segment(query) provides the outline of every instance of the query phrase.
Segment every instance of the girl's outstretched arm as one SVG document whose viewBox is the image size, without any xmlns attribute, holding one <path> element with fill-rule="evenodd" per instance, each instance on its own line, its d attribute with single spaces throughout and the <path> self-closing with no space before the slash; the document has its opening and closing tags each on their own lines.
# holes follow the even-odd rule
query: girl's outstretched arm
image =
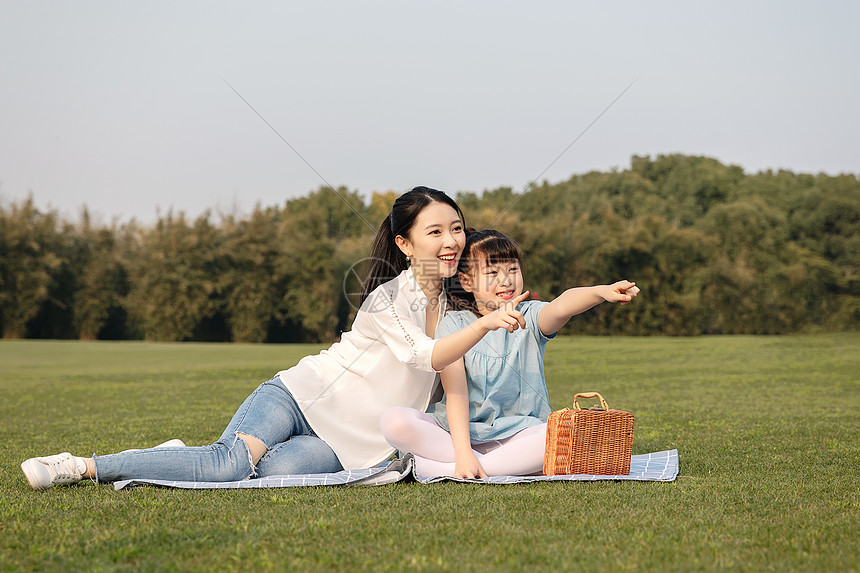
<svg viewBox="0 0 860 573">
<path fill-rule="evenodd" d="M 526 291 L 508 303 L 505 308 L 501 308 L 481 317 L 467 326 L 453 333 L 438 339 L 433 349 L 432 356 L 432 366 L 437 371 L 441 371 L 462 357 L 470 349 L 481 340 L 486 333 L 501 328 L 506 328 L 510 333 L 519 328 L 526 328 L 525 320 L 521 312 L 514 310 L 516 306 L 528 297 L 530 292 Z"/>
<path fill-rule="evenodd" d="M 554 300 L 542 308 L 538 316 L 538 324 L 542 333 L 547 336 L 555 333 L 570 320 L 572 316 L 582 313 L 605 301 L 610 302 L 619 302 L 623 305 L 629 302 L 638 294 L 639 290 L 633 282 L 623 280 L 610 285 L 602 285 L 572 288 L 567 290 Z"/>
<path fill-rule="evenodd" d="M 446 406 L 448 425 L 456 456 L 454 471 L 452 477 L 464 478 L 487 477 L 471 447 L 469 421 L 468 389 L 464 363 L 462 357 L 444 369 L 441 373 L 441 380 L 446 398 Z"/>
</svg>

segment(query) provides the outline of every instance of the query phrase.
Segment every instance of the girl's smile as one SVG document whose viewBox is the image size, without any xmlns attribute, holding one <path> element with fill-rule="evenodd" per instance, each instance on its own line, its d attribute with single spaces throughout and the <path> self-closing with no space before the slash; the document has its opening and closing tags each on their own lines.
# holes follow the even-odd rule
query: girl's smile
<svg viewBox="0 0 860 573">
<path fill-rule="evenodd" d="M 504 291 L 497 292 L 496 295 L 499 298 L 503 300 L 510 300 L 519 294 L 513 290 L 502 290 Z"/>
<path fill-rule="evenodd" d="M 489 262 L 482 254 L 478 253 L 478 259 L 473 261 L 468 274 L 460 273 L 461 284 L 466 291 L 473 293 L 478 311 L 482 314 L 488 314 L 501 307 L 522 293 L 524 285 L 520 265 L 517 260 L 493 263 Z"/>
</svg>

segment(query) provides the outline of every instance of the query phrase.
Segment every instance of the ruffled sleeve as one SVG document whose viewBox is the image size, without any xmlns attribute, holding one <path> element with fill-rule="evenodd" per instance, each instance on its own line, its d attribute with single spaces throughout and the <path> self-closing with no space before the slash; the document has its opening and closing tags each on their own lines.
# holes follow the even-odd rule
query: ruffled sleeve
<svg viewBox="0 0 860 573">
<path fill-rule="evenodd" d="M 539 315 L 543 308 L 549 304 L 548 302 L 535 300 L 533 301 L 524 301 L 518 308 L 523 314 L 528 329 L 535 334 L 535 336 L 540 343 L 544 343 L 557 337 L 557 332 L 548 336 L 543 334 L 539 326 Z"/>
</svg>

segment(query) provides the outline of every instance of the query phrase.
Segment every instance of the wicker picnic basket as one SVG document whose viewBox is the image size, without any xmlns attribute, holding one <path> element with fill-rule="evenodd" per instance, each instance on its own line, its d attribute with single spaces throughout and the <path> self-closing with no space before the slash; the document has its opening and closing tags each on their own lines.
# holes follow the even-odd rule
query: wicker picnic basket
<svg viewBox="0 0 860 573">
<path fill-rule="evenodd" d="M 601 475 L 628 475 L 630 471 L 634 425 L 634 415 L 628 412 L 610 409 L 602 396 L 597 392 L 577 393 L 573 399 L 573 409 L 564 409 L 553 412 L 548 416 L 546 445 L 543 470 L 544 475 L 588 474 Z M 577 402 L 577 398 L 595 398 L 599 398 L 602 408 L 582 409 Z"/>
</svg>

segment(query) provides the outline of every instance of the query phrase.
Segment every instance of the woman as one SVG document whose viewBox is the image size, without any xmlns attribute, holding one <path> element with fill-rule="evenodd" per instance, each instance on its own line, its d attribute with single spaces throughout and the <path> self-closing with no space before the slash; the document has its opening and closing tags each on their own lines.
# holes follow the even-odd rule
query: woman
<svg viewBox="0 0 860 573">
<path fill-rule="evenodd" d="M 307 358 L 260 385 L 241 405 L 218 441 L 206 447 L 160 447 L 85 458 L 65 453 L 25 460 L 21 466 L 32 488 L 39 490 L 87 479 L 104 483 L 133 478 L 185 481 L 231 481 L 273 475 L 328 472 L 374 466 L 389 457 L 394 450 L 384 439 L 378 426 L 382 412 L 396 405 L 425 410 L 437 380 L 437 373 L 460 358 L 488 332 L 502 327 L 512 332 L 525 325 L 522 315 L 514 310 L 496 310 L 468 328 L 434 340 L 435 329 L 447 305 L 442 281 L 454 275 L 465 243 L 463 215 L 455 201 L 440 191 L 418 186 L 398 198 L 377 232 L 371 254 L 373 261 L 362 290 L 362 303 L 351 330 L 329 349 Z"/>
</svg>

